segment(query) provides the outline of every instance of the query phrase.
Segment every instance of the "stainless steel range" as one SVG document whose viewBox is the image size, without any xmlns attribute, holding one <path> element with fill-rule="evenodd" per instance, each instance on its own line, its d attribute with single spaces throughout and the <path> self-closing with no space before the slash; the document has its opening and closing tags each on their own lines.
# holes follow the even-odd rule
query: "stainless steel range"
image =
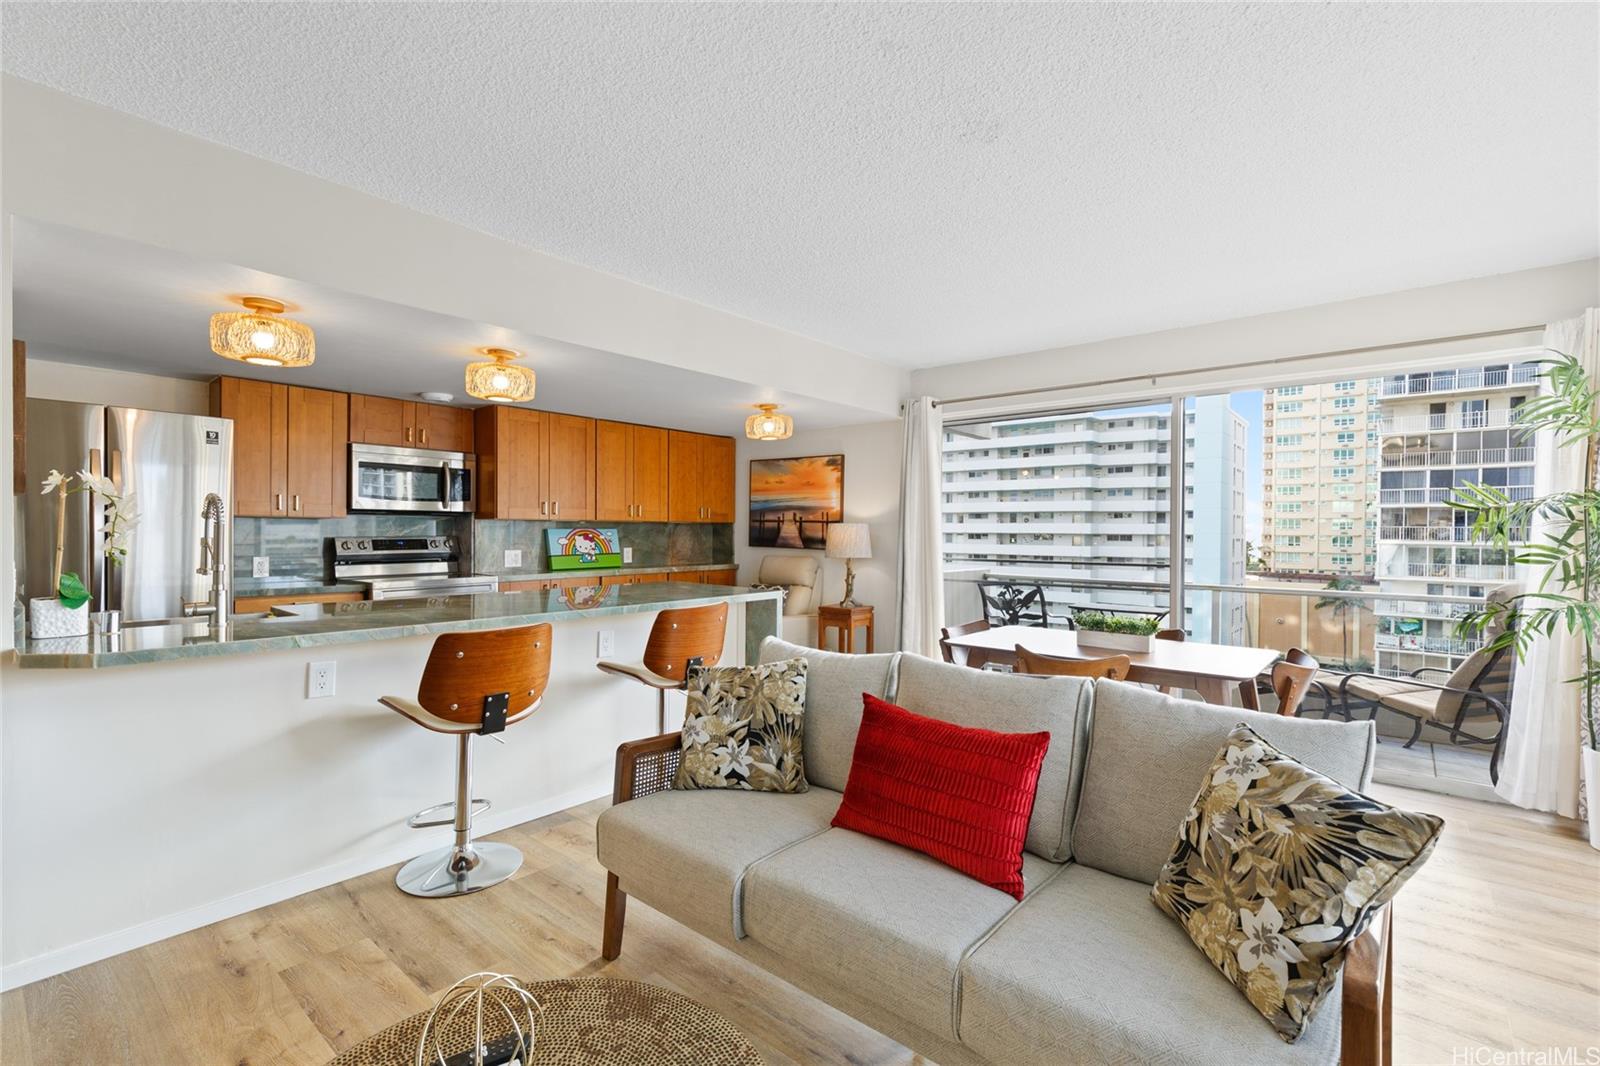
<svg viewBox="0 0 1600 1066">
<path fill-rule="evenodd" d="M 498 578 L 492 575 L 473 575 L 460 573 L 461 562 L 456 537 L 441 537 L 327 538 L 334 580 L 365 585 L 370 600 L 381 600 L 498 592 Z"/>
</svg>

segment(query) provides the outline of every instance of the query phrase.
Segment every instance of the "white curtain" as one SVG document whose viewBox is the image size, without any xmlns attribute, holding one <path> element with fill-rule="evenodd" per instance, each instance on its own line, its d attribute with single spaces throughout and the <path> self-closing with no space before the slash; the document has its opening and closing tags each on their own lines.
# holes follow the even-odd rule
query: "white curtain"
<svg viewBox="0 0 1600 1066">
<path fill-rule="evenodd" d="M 924 396 L 906 403 L 903 421 L 903 476 L 900 506 L 901 528 L 899 563 L 900 649 L 937 658 L 939 631 L 944 624 L 942 538 L 942 416 L 935 400 Z"/>
<path fill-rule="evenodd" d="M 1553 637 L 1536 639 L 1516 669 L 1509 725 L 1496 792 L 1507 801 L 1523 807 L 1554 812 L 1567 817 L 1579 817 L 1580 767 L 1580 686 L 1563 683 L 1582 671 L 1582 649 L 1579 639 L 1559 629 Z M 1552 434 L 1541 433 L 1535 445 L 1534 495 L 1580 489 L 1584 485 L 1587 449 L 1577 444 L 1557 447 Z M 1600 310 L 1590 309 L 1577 318 L 1550 324 L 1545 331 L 1545 346 L 1557 353 L 1578 357 L 1592 382 L 1600 382 Z M 1526 565 L 1518 570 L 1522 591 L 1532 590 L 1538 580 L 1536 571 Z"/>
</svg>

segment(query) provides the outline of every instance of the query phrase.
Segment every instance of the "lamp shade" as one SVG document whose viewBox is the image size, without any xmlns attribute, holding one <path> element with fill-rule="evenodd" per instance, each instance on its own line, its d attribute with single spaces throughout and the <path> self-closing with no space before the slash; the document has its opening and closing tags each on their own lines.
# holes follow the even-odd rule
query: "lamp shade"
<svg viewBox="0 0 1600 1066">
<path fill-rule="evenodd" d="M 755 440 L 772 441 L 788 439 L 793 434 L 793 419 L 789 416 L 777 413 L 779 405 L 771 404 L 756 405 L 761 412 L 746 419 L 745 430 L 747 438 Z"/>
<path fill-rule="evenodd" d="M 466 369 L 465 386 L 467 393 L 474 397 L 498 403 L 525 402 L 534 399 L 536 380 L 534 371 L 511 362 L 521 354 L 513 350 L 500 348 L 487 348 L 482 351 L 491 361 L 470 363 Z"/>
<path fill-rule="evenodd" d="M 826 535 L 825 553 L 827 557 L 850 559 L 863 559 L 872 557 L 869 527 L 866 523 L 836 523 L 829 526 Z"/>
<path fill-rule="evenodd" d="M 251 296 L 240 299 L 247 311 L 218 313 L 212 317 L 210 325 L 211 347 L 216 354 L 225 358 L 260 366 L 297 367 L 311 365 L 315 358 L 314 333 L 309 326 L 280 316 L 286 306 L 282 302 L 264 297 Z"/>
</svg>

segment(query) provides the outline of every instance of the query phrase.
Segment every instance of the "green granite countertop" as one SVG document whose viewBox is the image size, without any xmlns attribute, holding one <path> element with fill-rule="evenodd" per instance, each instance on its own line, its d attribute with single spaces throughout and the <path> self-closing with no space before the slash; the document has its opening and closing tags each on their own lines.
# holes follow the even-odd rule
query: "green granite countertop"
<svg viewBox="0 0 1600 1066">
<path fill-rule="evenodd" d="M 780 592 L 676 582 L 657 582 L 600 589 L 596 587 L 330 604 L 289 616 L 240 615 L 220 634 L 202 620 L 193 623 L 129 627 L 117 634 L 35 640 L 18 633 L 14 662 L 22 668 L 86 669 L 402 638 L 450 632 L 648 612 L 720 602 L 779 601 Z"/>
</svg>

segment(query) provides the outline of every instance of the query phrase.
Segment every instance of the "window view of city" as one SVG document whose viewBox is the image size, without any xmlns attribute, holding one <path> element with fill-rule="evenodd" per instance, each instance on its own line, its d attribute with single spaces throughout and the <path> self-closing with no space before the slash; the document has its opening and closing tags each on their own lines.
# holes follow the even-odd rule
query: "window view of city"
<svg viewBox="0 0 1600 1066">
<path fill-rule="evenodd" d="M 1456 488 L 1471 483 L 1496 486 L 1516 500 L 1532 494 L 1534 442 L 1517 429 L 1517 408 L 1537 393 L 1539 369 L 1530 352 L 1497 361 L 1429 371 L 1386 374 L 1183 399 L 1181 453 L 1175 456 L 1171 404 L 1049 413 L 945 425 L 943 498 L 947 617 L 954 624 L 984 615 L 979 588 L 1008 583 L 1042 587 L 1048 624 L 1065 626 L 1073 613 L 1087 609 L 1159 617 L 1194 640 L 1309 650 L 1326 669 L 1370 672 L 1396 678 L 1429 669 L 1442 681 L 1484 643 L 1455 636 L 1455 621 L 1514 577 L 1508 554 L 1476 541 L 1464 514 L 1449 505 Z M 1181 622 L 1169 619 L 1174 536 L 1182 536 L 1183 606 Z"/>
</svg>

